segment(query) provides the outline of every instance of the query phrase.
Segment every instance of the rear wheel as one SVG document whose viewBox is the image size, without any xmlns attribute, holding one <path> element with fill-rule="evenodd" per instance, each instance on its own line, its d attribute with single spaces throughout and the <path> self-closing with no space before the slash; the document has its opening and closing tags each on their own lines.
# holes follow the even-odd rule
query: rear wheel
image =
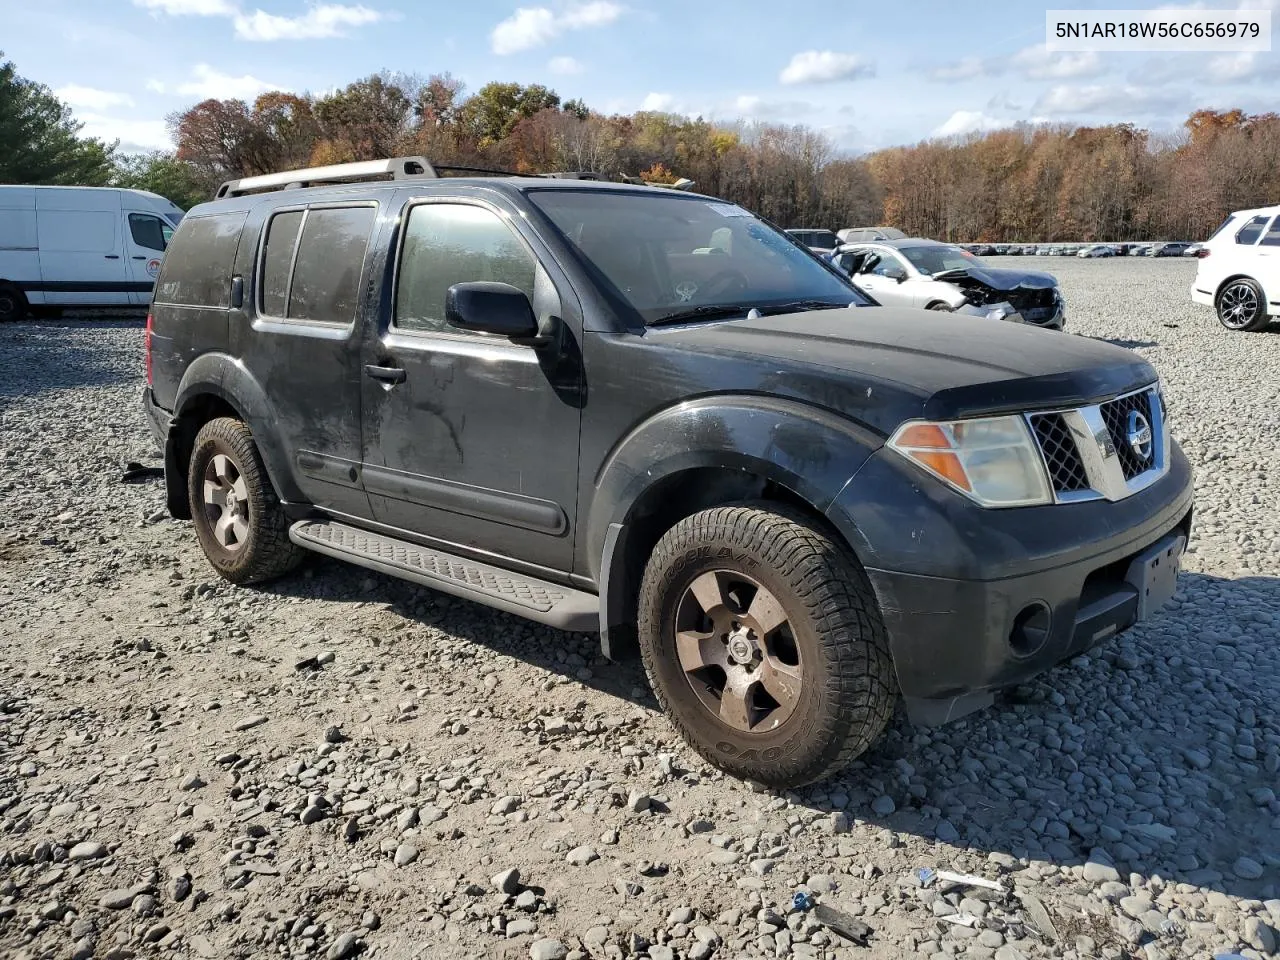
<svg viewBox="0 0 1280 960">
<path fill-rule="evenodd" d="M 1248 278 L 1239 278 L 1226 283 L 1217 296 L 1217 313 L 1221 324 L 1229 330 L 1254 332 L 1261 329 L 1269 323 L 1263 292 L 1256 282 Z"/>
<path fill-rule="evenodd" d="M 285 574 L 298 565 L 306 554 L 288 538 L 288 520 L 271 486 L 250 431 L 242 421 L 220 417 L 207 423 L 197 434 L 188 470 L 188 488 L 191 513 L 199 542 L 210 563 L 224 579 L 240 584 L 271 579 Z"/>
<path fill-rule="evenodd" d="M 0 282 L 0 322 L 20 322 L 26 319 L 29 309 L 28 302 L 23 292 L 11 283 Z"/>
<path fill-rule="evenodd" d="M 869 583 L 854 559 L 803 516 L 772 504 L 748 504 L 710 509 L 683 520 L 661 538 L 648 563 L 640 592 L 639 629 L 644 666 L 656 695 L 679 732 L 705 759 L 734 775 L 781 787 L 794 787 L 829 776 L 864 751 L 880 736 L 892 715 L 896 694 L 885 630 Z"/>
</svg>

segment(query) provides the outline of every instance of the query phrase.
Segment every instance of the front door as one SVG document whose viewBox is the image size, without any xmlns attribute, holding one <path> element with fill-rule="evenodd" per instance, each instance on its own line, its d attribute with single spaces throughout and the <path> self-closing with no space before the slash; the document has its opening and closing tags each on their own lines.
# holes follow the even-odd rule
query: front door
<svg viewBox="0 0 1280 960">
<path fill-rule="evenodd" d="M 153 284 L 159 272 L 165 250 L 173 233 L 173 227 L 160 217 L 152 213 L 126 212 L 125 244 L 129 277 L 133 284 L 130 293 L 132 303 L 145 306 L 151 302 Z"/>
<path fill-rule="evenodd" d="M 582 371 L 578 341 L 564 311 L 575 303 L 563 276 L 539 262 L 537 238 L 515 228 L 510 210 L 462 198 L 409 198 L 398 243 L 394 300 L 365 348 L 363 360 L 364 483 L 377 521 L 432 541 L 566 573 L 571 569 L 577 488 Z M 511 284 L 529 296 L 545 336 L 539 345 L 518 344 L 498 335 L 458 330 L 445 322 L 445 297 L 452 283 L 492 280 Z"/>
<path fill-rule="evenodd" d="M 898 281 L 896 274 L 909 276 L 906 266 L 898 257 L 884 249 L 874 249 L 863 262 L 859 274 L 853 278 L 856 284 L 884 306 L 915 306 L 911 280 Z"/>
</svg>

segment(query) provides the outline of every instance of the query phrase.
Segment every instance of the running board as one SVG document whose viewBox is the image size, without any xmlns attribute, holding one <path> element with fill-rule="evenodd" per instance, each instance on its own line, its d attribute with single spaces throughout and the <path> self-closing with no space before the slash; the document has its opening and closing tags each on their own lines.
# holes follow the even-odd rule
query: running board
<svg viewBox="0 0 1280 960">
<path fill-rule="evenodd" d="M 305 520 L 294 523 L 289 530 L 290 539 L 300 546 L 342 560 L 555 627 L 574 632 L 598 632 L 600 625 L 598 596 L 447 553 L 331 521 Z"/>
</svg>

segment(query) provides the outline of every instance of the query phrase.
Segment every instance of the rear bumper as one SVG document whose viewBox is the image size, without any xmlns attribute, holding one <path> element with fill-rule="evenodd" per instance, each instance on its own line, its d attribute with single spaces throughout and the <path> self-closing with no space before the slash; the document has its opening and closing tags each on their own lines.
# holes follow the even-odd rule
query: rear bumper
<svg viewBox="0 0 1280 960">
<path fill-rule="evenodd" d="M 984 510 L 953 494 L 899 474 L 896 458 L 880 452 L 856 476 L 893 492 L 887 505 L 847 487 L 827 513 L 847 533 L 850 519 L 857 527 L 850 541 L 863 559 L 888 632 L 898 680 L 912 718 L 923 723 L 942 722 L 986 705 L 997 688 L 1022 682 L 1130 627 L 1145 611 L 1131 578 L 1133 562 L 1154 547 L 1189 535 L 1192 511 L 1191 470 L 1175 443 L 1168 475 L 1144 491 L 1114 503 L 1104 501 L 1013 510 Z M 870 537 L 885 538 L 873 547 Z"/>
</svg>

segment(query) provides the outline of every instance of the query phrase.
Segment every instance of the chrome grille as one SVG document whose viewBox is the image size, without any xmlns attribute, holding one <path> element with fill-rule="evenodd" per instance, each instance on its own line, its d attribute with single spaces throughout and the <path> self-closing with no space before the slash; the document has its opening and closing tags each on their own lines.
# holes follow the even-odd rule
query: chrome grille
<svg viewBox="0 0 1280 960">
<path fill-rule="evenodd" d="M 1031 414 L 1030 422 L 1043 456 L 1055 493 L 1071 493 L 1089 489 L 1089 479 L 1084 465 L 1063 415 L 1059 413 Z"/>
<path fill-rule="evenodd" d="M 1101 404 L 1099 409 L 1121 462 L 1125 479 L 1130 480 L 1150 467 L 1155 455 L 1155 443 L 1151 444 L 1151 451 L 1144 459 L 1134 450 L 1128 439 L 1129 415 L 1136 410 L 1150 424 L 1152 420 L 1150 391 L 1134 394 Z"/>
<path fill-rule="evenodd" d="M 1158 480 L 1168 469 L 1168 441 L 1164 408 L 1157 387 L 1153 385 L 1142 390 L 1112 398 L 1101 403 L 1072 409 L 1030 412 L 1024 416 L 1041 454 L 1057 503 L 1067 503 L 1101 499 L 1119 500 L 1138 492 Z M 1150 449 L 1145 458 L 1130 441 L 1130 416 L 1135 412 L 1145 418 L 1151 429 Z"/>
</svg>

